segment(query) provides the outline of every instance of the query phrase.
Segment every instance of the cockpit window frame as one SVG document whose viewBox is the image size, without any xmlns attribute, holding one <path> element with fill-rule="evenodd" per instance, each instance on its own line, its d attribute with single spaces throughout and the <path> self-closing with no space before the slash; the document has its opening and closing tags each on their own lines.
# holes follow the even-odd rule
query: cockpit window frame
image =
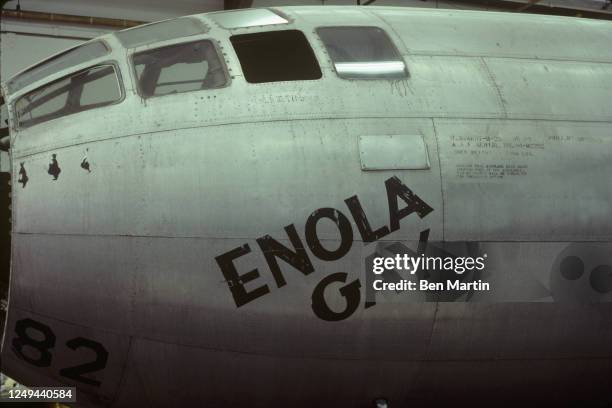
<svg viewBox="0 0 612 408">
<path fill-rule="evenodd" d="M 118 60 L 108 60 L 100 61 L 74 71 L 67 73 L 64 75 L 42 84 L 20 95 L 12 100 L 10 108 L 14 119 L 14 130 L 18 132 L 33 128 L 44 123 L 48 123 L 80 113 L 116 105 L 122 103 L 126 98 L 126 92 L 121 69 Z M 17 103 L 25 96 L 40 89 L 87 71 L 97 67 L 102 67 L 105 66 L 112 66 L 114 71 L 120 93 L 120 97 L 112 102 L 104 103 L 94 107 L 63 115 L 36 123 L 29 126 L 22 126 L 20 123 L 19 113 L 17 111 Z"/>
<path fill-rule="evenodd" d="M 22 92 L 26 89 L 39 82 L 44 81 L 49 77 L 54 77 L 62 72 L 71 69 L 74 65 L 88 64 L 101 58 L 108 58 L 113 52 L 113 48 L 105 38 L 98 38 L 85 42 L 57 53 L 41 61 L 22 70 L 7 80 L 6 87 L 9 95 L 30 93 L 32 91 Z M 55 60 L 58 60 L 67 55 L 79 49 L 93 44 L 101 44 L 106 50 L 105 54 L 86 60 L 82 61 L 77 64 L 73 64 L 39 78 L 24 85 L 15 84 L 15 81 L 19 78 L 48 64 Z M 38 86 L 32 89 L 37 89 L 40 87 Z"/>
<path fill-rule="evenodd" d="M 210 30 L 209 25 L 201 19 L 190 16 L 185 16 L 183 17 L 173 18 L 146 24 L 118 31 L 113 33 L 115 37 L 124 49 L 133 49 L 145 46 L 149 46 L 158 43 L 169 41 L 191 38 L 208 34 Z M 194 31 L 188 34 L 182 33 L 182 35 L 174 35 L 161 39 L 155 38 L 141 42 L 127 42 L 126 33 L 137 32 L 161 26 L 168 23 L 179 23 L 182 21 L 188 21 L 194 28 L 198 28 L 200 31 Z"/>
<path fill-rule="evenodd" d="M 211 13 L 207 13 L 207 18 L 223 29 L 230 31 L 241 30 L 259 27 L 259 28 L 268 27 L 289 25 L 293 23 L 293 20 L 283 13 L 282 13 L 274 8 L 267 7 L 265 8 L 254 8 L 227 10 L 220 11 Z M 238 24 L 231 22 L 233 17 L 237 17 L 239 19 L 245 15 L 252 18 L 252 14 L 260 14 L 259 18 L 264 17 L 270 20 L 255 20 L 248 23 Z M 265 13 L 269 13 L 268 16 L 261 15 Z"/>
<path fill-rule="evenodd" d="M 199 38 L 193 36 L 186 38 L 182 41 L 173 40 L 169 43 L 165 41 L 158 44 L 150 44 L 132 49 L 128 56 L 127 61 L 133 81 L 133 87 L 138 96 L 144 100 L 148 100 L 166 97 L 174 95 L 178 95 L 189 94 L 194 92 L 213 91 L 227 88 L 231 85 L 232 77 L 229 71 L 226 59 L 222 51 L 222 48 L 218 40 L 207 35 Z M 137 70 L 134 61 L 136 54 L 147 51 L 152 51 L 164 48 L 186 44 L 199 42 L 208 41 L 212 44 L 214 49 L 221 64 L 225 78 L 225 84 L 218 87 L 192 90 L 182 92 L 148 96 L 143 94 L 140 87 Z"/>
<path fill-rule="evenodd" d="M 401 52 L 393 38 L 385 28 L 375 25 L 325 25 L 315 27 L 314 31 L 321 46 L 322 50 L 328 58 L 330 62 L 330 67 L 334 72 L 337 78 L 347 81 L 390 81 L 405 80 L 410 77 L 410 72 L 404 56 Z M 380 30 L 389 41 L 389 44 L 392 50 L 403 64 L 404 75 L 396 77 L 372 76 L 353 77 L 349 76 L 344 76 L 338 72 L 336 65 L 337 64 L 332 57 L 325 42 L 321 36 L 320 31 L 322 29 L 373 29 Z"/>
</svg>

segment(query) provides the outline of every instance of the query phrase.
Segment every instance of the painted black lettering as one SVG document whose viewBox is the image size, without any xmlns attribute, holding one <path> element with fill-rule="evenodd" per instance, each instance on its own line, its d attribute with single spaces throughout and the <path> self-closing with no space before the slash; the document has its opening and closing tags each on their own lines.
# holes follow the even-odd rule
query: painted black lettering
<svg viewBox="0 0 612 408">
<path fill-rule="evenodd" d="M 307 243 L 313 254 L 318 258 L 325 261 L 334 261 L 339 259 L 346 255 L 352 246 L 353 238 L 353 232 L 350 222 L 346 216 L 338 210 L 331 208 L 320 208 L 312 213 L 307 220 L 305 227 L 305 235 Z M 317 234 L 317 228 L 318 221 L 323 218 L 327 218 L 333 221 L 340 233 L 341 237 L 341 241 L 339 247 L 334 250 L 328 250 L 322 244 Z"/>
<path fill-rule="evenodd" d="M 77 366 L 60 369 L 59 374 L 65 377 L 93 386 L 100 386 L 101 382 L 98 380 L 84 376 L 84 374 L 89 374 L 93 372 L 105 369 L 108 358 L 108 353 L 101 343 L 80 337 L 69 340 L 66 344 L 70 349 L 75 350 L 82 348 L 87 348 L 91 350 L 95 353 L 95 360 Z"/>
<path fill-rule="evenodd" d="M 390 230 L 387 226 L 383 226 L 374 231 L 372 229 L 365 213 L 357 196 L 357 194 L 345 200 L 346 205 L 347 205 L 354 219 L 364 243 L 368 243 L 376 241 L 389 234 Z"/>
<path fill-rule="evenodd" d="M 23 319 L 16 322 L 15 327 L 15 334 L 18 336 L 12 340 L 12 350 L 22 359 L 29 363 L 38 367 L 48 367 L 51 363 L 52 356 L 50 351 L 55 345 L 56 337 L 52 330 L 47 326 L 31 319 Z M 24 350 L 26 347 L 31 350 L 36 350 L 38 355 L 34 358 L 30 357 Z M 29 335 L 32 331 L 38 332 L 33 338 Z"/>
<path fill-rule="evenodd" d="M 335 312 L 329 308 L 325 300 L 324 291 L 331 283 L 338 282 L 345 283 L 347 278 L 348 274 L 343 272 L 339 272 L 325 277 L 315 288 L 312 295 L 312 309 L 316 316 L 325 321 L 341 321 L 351 316 L 357 309 L 359 305 L 361 295 L 360 290 L 361 285 L 359 279 L 343 286 L 339 289 L 339 293 L 346 299 L 346 308 L 341 312 Z"/>
<path fill-rule="evenodd" d="M 256 240 L 261 249 L 279 288 L 285 285 L 286 282 L 276 258 L 280 258 L 304 274 L 307 275 L 313 272 L 314 268 L 293 223 L 284 228 L 293 246 L 293 250 L 283 245 L 269 235 L 266 235 Z"/>
<path fill-rule="evenodd" d="M 258 270 L 254 269 L 242 275 L 238 273 L 233 262 L 236 259 L 251 252 L 250 248 L 248 244 L 243 245 L 216 257 L 215 259 L 225 277 L 237 307 L 240 307 L 268 293 L 269 289 L 267 285 L 263 285 L 249 292 L 245 289 L 244 284 L 260 277 Z"/>
<path fill-rule="evenodd" d="M 423 201 L 415 194 L 395 176 L 386 180 L 385 183 L 387 193 L 389 209 L 390 223 L 390 229 L 392 232 L 398 230 L 400 227 L 400 220 L 414 212 L 416 212 L 421 219 L 434 210 L 428 204 Z M 398 207 L 397 197 L 402 199 L 406 204 L 406 206 L 400 210 Z"/>
<path fill-rule="evenodd" d="M 12 341 L 12 350 L 22 359 L 29 363 L 38 367 L 50 367 L 52 359 L 52 350 L 55 346 L 56 342 L 56 336 L 51 328 L 44 324 L 34 320 L 27 318 L 16 321 L 15 328 L 15 333 L 17 336 Z M 76 350 L 80 348 L 87 348 L 91 350 L 95 353 L 95 360 L 76 366 L 59 369 L 59 374 L 65 377 L 87 384 L 100 387 L 101 383 L 99 380 L 82 376 L 97 371 L 103 370 L 106 366 L 109 354 L 106 349 L 102 344 L 92 340 L 81 337 L 77 337 L 67 341 L 66 346 L 72 350 Z M 31 357 L 31 350 L 37 351 L 37 358 Z"/>
</svg>

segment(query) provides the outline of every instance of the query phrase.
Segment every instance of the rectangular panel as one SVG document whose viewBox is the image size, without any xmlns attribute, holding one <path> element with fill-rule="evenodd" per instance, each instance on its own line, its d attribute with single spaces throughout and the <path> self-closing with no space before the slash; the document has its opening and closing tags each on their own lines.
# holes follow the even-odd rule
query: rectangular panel
<svg viewBox="0 0 612 408">
<path fill-rule="evenodd" d="M 427 147 L 421 135 L 368 135 L 359 137 L 359 149 L 361 165 L 362 170 L 425 169 L 430 169 Z"/>
</svg>

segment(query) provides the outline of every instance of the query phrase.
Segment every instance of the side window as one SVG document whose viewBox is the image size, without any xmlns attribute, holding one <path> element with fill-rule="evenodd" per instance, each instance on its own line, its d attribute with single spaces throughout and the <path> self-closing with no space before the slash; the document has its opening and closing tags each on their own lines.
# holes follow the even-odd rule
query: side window
<svg viewBox="0 0 612 408">
<path fill-rule="evenodd" d="M 94 41 L 68 50 L 56 56 L 42 62 L 32 67 L 12 78 L 6 83 L 10 93 L 14 94 L 20 89 L 46 77 L 78 64 L 84 63 L 93 59 L 102 57 L 108 54 L 111 50 L 101 41 Z"/>
<path fill-rule="evenodd" d="M 236 35 L 229 37 L 238 57 L 246 80 L 251 83 L 259 83 L 283 81 L 308 80 L 320 79 L 322 75 L 318 62 L 308 41 L 302 32 L 297 30 L 284 30 Z"/>
<path fill-rule="evenodd" d="M 317 29 L 319 36 L 323 42 L 331 58 L 337 73 L 340 77 L 350 79 L 395 79 L 408 77 L 405 64 L 399 53 L 386 33 L 378 27 L 325 27 Z"/>
<path fill-rule="evenodd" d="M 227 82 L 227 77 L 221 61 L 212 42 L 208 40 L 194 42 L 183 43 L 141 52 L 135 54 L 133 60 L 140 94 L 144 97 L 148 97 L 223 87 Z"/>
<path fill-rule="evenodd" d="M 18 123 L 20 128 L 28 127 L 46 121 L 67 115 L 111 104 L 121 99 L 121 91 L 114 65 L 103 65 L 90 68 L 60 79 L 36 89 L 19 98 L 15 105 Z"/>
</svg>

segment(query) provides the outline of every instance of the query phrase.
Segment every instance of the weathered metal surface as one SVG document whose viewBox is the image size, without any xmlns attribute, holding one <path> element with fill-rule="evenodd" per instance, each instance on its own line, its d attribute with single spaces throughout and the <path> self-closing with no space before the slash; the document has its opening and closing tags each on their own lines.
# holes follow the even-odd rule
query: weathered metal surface
<svg viewBox="0 0 612 408">
<path fill-rule="evenodd" d="M 205 15 L 196 16 L 211 28 L 207 33 L 124 49 L 112 34 L 103 38 L 113 49 L 110 56 L 53 75 L 9 96 L 9 102 L 41 85 L 92 64 L 113 61 L 121 70 L 125 99 L 116 104 L 71 115 L 12 132 L 13 238 L 10 314 L 3 344 L 3 369 L 22 382 L 77 385 L 84 400 L 116 406 L 220 405 L 225 406 L 365 406 L 381 395 L 398 405 L 443 403 L 477 394 L 480 399 L 549 403 L 608 399 L 612 348 L 612 305 L 609 294 L 590 291 L 588 276 L 597 264 L 612 264 L 612 189 L 608 181 L 612 166 L 609 46 L 611 24 L 549 17 L 414 10 L 383 8 L 295 8 L 279 8 L 290 23 L 237 29 L 242 33 L 287 29 L 302 29 L 312 46 L 324 76 L 320 80 L 247 84 L 229 41 L 229 33 Z M 402 297 L 365 305 L 365 261 L 375 251 L 399 242 L 416 249 L 427 229 L 429 241 L 488 252 L 492 277 L 505 289 L 496 294 L 498 302 L 440 303 Z M 228 69 L 230 84 L 223 88 L 142 99 L 136 91 L 129 57 L 140 50 L 198 39 L 216 40 Z M 404 57 L 410 76 L 404 80 L 342 80 L 337 77 L 314 28 L 335 24 L 377 26 L 386 31 Z M 429 168 L 362 171 L 359 135 L 421 135 Z M 325 297 L 331 311 L 340 312 L 351 302 L 334 291 L 361 278 L 358 305 L 346 320 L 324 322 L 316 313 L 316 289 L 324 278 L 345 272 L 345 280 L 333 283 Z M 585 257 L 584 278 L 569 282 L 561 280 L 559 257 L 570 252 Z M 400 219 L 391 204 L 402 184 L 422 201 L 418 208 Z M 19 349 L 24 324 L 46 342 L 41 353 Z M 271 239 L 301 253 L 279 262 Z M 235 279 L 220 266 L 235 249 L 242 253 L 229 261 L 243 278 Z M 81 375 L 66 370 L 87 362 L 98 364 Z M 379 237 L 364 240 L 363 216 Z M 526 298 L 557 303 L 502 303 Z M 562 303 L 577 298 L 599 303 Z"/>
</svg>

